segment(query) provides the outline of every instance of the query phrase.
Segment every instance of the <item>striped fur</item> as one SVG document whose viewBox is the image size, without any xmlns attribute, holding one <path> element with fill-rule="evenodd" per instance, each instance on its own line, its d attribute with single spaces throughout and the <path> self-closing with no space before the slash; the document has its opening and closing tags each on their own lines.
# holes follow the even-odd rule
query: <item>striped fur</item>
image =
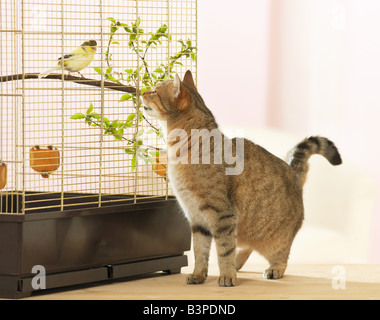
<svg viewBox="0 0 380 320">
<path fill-rule="evenodd" d="M 342 160 L 340 155 L 334 143 L 326 138 L 317 136 L 313 136 L 305 139 L 294 147 L 289 153 L 287 162 L 297 173 L 302 185 L 304 185 L 306 178 L 307 173 L 309 169 L 308 160 L 312 155 L 317 154 L 321 155 L 327 159 L 334 166 L 342 164 Z"/>
</svg>

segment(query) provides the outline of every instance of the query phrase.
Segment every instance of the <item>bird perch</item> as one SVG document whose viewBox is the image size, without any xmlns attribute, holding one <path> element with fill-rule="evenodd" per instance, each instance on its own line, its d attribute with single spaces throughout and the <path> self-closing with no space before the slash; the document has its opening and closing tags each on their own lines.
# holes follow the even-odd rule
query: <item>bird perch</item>
<svg viewBox="0 0 380 320">
<path fill-rule="evenodd" d="M 65 75 L 59 74 L 50 74 L 42 79 L 51 79 L 69 81 L 84 85 L 92 86 L 102 88 L 102 80 L 97 80 L 81 77 L 69 75 Z M 113 90 L 135 94 L 139 93 L 139 90 L 132 86 L 128 86 L 117 83 L 106 81 L 104 81 L 104 88 L 107 88 Z M 11 81 L 19 80 L 26 79 L 24 80 L 31 79 L 38 79 L 39 73 L 30 73 L 26 74 L 19 74 L 4 76 L 0 76 L 0 83 Z M 39 81 L 43 81 L 40 78 Z"/>
</svg>

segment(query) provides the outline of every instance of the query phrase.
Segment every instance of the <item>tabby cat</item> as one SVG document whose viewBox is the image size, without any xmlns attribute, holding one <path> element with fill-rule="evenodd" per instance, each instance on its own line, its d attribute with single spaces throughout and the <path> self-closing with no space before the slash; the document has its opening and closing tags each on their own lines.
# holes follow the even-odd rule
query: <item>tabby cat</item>
<svg viewBox="0 0 380 320">
<path fill-rule="evenodd" d="M 334 144 L 326 138 L 315 136 L 304 140 L 291 150 L 288 163 L 280 159 L 261 147 L 246 139 L 240 138 L 228 139 L 220 131 L 211 111 L 207 108 L 195 85 L 191 72 L 187 71 L 182 82 L 177 74 L 174 80 L 168 80 L 157 85 L 154 90 L 144 92 L 143 99 L 145 112 L 148 116 L 160 119 L 166 126 L 169 158 L 168 163 L 168 178 L 172 188 L 192 228 L 195 265 L 193 273 L 187 276 L 187 284 L 200 284 L 206 280 L 208 272 L 208 263 L 211 241 L 215 240 L 220 274 L 218 280 L 219 286 L 233 286 L 237 283 L 236 273 L 244 264 L 254 249 L 267 259 L 270 265 L 263 275 L 268 279 L 277 279 L 283 277 L 292 243 L 296 234 L 301 227 L 304 215 L 302 189 L 308 170 L 307 161 L 312 154 L 321 154 L 333 165 L 340 165 L 342 161 L 338 151 Z M 231 167 L 231 162 L 227 163 L 225 154 L 227 142 L 231 145 L 236 159 L 242 170 L 238 170 L 238 174 L 226 174 L 226 168 Z M 213 161 L 202 163 L 201 159 L 207 154 L 212 160 L 220 150 L 215 146 L 221 138 L 223 143 L 224 158 L 220 162 Z M 196 129 L 213 132 L 213 136 L 206 142 L 191 138 Z M 240 141 L 242 148 L 237 148 Z M 202 144 L 208 147 L 203 149 Z"/>
</svg>

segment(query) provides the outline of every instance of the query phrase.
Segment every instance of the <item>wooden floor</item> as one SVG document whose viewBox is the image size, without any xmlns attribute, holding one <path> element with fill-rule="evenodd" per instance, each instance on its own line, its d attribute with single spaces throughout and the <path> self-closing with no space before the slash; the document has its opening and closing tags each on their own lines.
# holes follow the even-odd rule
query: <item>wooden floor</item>
<svg viewBox="0 0 380 320">
<path fill-rule="evenodd" d="M 165 300 L 184 299 L 198 300 L 209 299 L 215 300 L 226 299 L 236 300 L 257 299 L 380 299 L 380 265 L 289 265 L 285 277 L 279 280 L 266 280 L 261 277 L 265 266 L 251 265 L 244 268 L 238 275 L 238 286 L 223 289 L 217 285 L 217 267 L 211 265 L 208 280 L 202 285 L 189 285 L 185 284 L 186 273 L 190 272 L 190 267 L 183 268 L 181 274 L 171 275 L 160 273 L 106 283 L 102 283 L 95 285 L 75 287 L 62 291 L 50 291 L 49 294 L 35 295 L 25 299 L 127 299 L 150 300 L 161 299 Z"/>
</svg>

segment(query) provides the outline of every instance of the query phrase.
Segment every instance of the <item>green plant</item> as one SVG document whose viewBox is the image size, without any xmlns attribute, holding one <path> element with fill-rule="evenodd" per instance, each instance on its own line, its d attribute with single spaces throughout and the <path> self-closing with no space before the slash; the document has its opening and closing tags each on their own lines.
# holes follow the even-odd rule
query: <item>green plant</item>
<svg viewBox="0 0 380 320">
<path fill-rule="evenodd" d="M 117 140 L 122 140 L 126 142 L 125 153 L 132 155 L 131 166 L 134 172 L 140 159 L 147 163 L 153 163 L 153 158 L 159 155 L 161 149 L 156 147 L 144 144 L 142 137 L 143 134 L 154 134 L 159 138 L 163 138 L 162 129 L 155 126 L 143 115 L 140 97 L 144 92 L 153 88 L 158 82 L 173 78 L 172 73 L 176 65 L 182 66 L 181 59 L 190 59 L 195 61 L 197 57 L 196 53 L 196 49 L 192 44 L 191 40 L 184 41 L 178 40 L 181 45 L 181 49 L 173 56 L 169 56 L 160 64 L 154 67 L 153 71 L 147 60 L 147 56 L 148 52 L 162 46 L 162 41 L 165 37 L 169 43 L 173 40 L 169 33 L 169 29 L 167 25 L 163 24 L 154 32 L 146 33 L 142 27 L 140 18 L 129 24 L 125 24 L 109 16 L 110 26 L 108 44 L 104 56 L 107 66 L 105 70 L 95 66 L 94 70 L 108 80 L 120 84 L 131 85 L 136 88 L 136 93 L 123 94 L 119 99 L 119 103 L 126 101 L 132 101 L 135 112 L 128 115 L 125 120 L 111 120 L 95 111 L 92 102 L 85 113 L 76 113 L 70 117 L 74 120 L 83 120 L 88 126 L 102 129 L 105 135 L 111 135 Z M 113 46 L 121 45 L 118 41 L 115 41 L 115 35 L 120 31 L 127 33 L 128 37 L 128 47 L 136 55 L 137 66 L 123 70 L 123 72 L 115 72 L 112 63 L 113 55 L 112 50 Z M 135 128 L 133 138 L 126 138 L 125 134 L 127 130 Z M 148 124 L 149 129 L 139 128 L 139 126 L 144 121 Z"/>
</svg>

